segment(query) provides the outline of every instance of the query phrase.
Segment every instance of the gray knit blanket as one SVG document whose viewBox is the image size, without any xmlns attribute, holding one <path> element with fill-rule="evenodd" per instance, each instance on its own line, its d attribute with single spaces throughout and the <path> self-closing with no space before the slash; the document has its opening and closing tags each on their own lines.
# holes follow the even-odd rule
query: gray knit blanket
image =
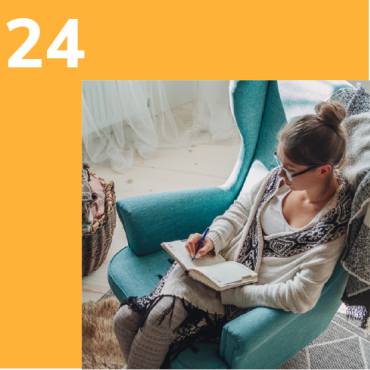
<svg viewBox="0 0 370 370">
<path fill-rule="evenodd" d="M 340 123 L 347 135 L 348 147 L 346 157 L 346 162 L 342 170 L 350 185 L 353 197 L 350 220 L 348 225 L 345 251 L 341 263 L 350 275 L 342 300 L 347 305 L 347 314 L 362 321 L 361 327 L 370 331 L 369 319 L 370 313 L 370 95 L 366 92 L 361 83 L 357 83 L 357 88 L 347 88 L 341 89 L 332 94 L 327 101 L 339 101 L 346 107 L 347 117 Z"/>
<path fill-rule="evenodd" d="M 347 232 L 347 240 L 345 253 L 342 259 L 342 264 L 347 271 L 351 273 L 346 289 L 348 297 L 358 294 L 369 289 L 370 296 L 370 166 L 360 171 L 356 178 L 359 184 L 355 193 L 351 209 L 351 215 Z"/>
</svg>

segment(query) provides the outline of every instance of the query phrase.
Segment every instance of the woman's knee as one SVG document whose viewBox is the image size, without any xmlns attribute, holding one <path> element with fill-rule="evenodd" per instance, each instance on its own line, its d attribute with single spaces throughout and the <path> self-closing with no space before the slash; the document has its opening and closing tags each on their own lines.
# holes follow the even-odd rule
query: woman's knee
<svg viewBox="0 0 370 370">
<path fill-rule="evenodd" d="M 187 316 L 187 312 L 184 308 L 180 298 L 176 297 L 175 303 L 173 306 L 173 297 L 166 296 L 159 300 L 148 315 L 146 322 L 149 326 L 154 327 L 160 330 L 169 330 L 169 326 L 173 330 L 177 328 Z M 167 311 L 166 315 L 163 314 Z"/>
<path fill-rule="evenodd" d="M 125 329 L 128 330 L 136 330 L 141 318 L 140 314 L 136 312 L 133 312 L 129 306 L 127 305 L 123 305 L 125 306 L 120 307 L 118 311 L 116 313 L 114 317 L 113 322 L 114 330 L 117 331 L 121 331 Z"/>
</svg>

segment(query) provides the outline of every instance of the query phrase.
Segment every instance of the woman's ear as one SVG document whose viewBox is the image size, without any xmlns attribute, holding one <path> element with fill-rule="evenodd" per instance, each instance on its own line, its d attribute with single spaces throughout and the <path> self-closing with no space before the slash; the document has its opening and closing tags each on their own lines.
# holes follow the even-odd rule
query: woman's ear
<svg viewBox="0 0 370 370">
<path fill-rule="evenodd" d="M 328 164 L 327 164 L 320 166 L 320 170 L 319 177 L 322 178 L 326 177 L 331 171 L 332 170 L 332 166 Z"/>
</svg>

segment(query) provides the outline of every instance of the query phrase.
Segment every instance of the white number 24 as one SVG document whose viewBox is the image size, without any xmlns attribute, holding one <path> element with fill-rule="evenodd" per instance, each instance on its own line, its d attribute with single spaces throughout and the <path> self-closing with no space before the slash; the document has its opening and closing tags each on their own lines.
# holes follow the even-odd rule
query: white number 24
<svg viewBox="0 0 370 370">
<path fill-rule="evenodd" d="M 84 50 L 78 50 L 78 19 L 69 19 L 53 42 L 47 50 L 47 58 L 63 58 L 67 59 L 67 67 L 78 67 L 78 59 L 84 58 Z M 27 18 L 19 18 L 8 22 L 7 25 L 10 31 L 19 27 L 27 27 L 29 30 L 29 35 L 25 42 L 21 46 L 8 60 L 8 67 L 33 67 L 40 68 L 42 65 L 42 59 L 22 59 L 34 45 L 35 45 L 39 38 L 40 34 L 40 28 L 36 22 Z M 57 50 L 60 46 L 67 37 L 67 50 Z"/>
</svg>

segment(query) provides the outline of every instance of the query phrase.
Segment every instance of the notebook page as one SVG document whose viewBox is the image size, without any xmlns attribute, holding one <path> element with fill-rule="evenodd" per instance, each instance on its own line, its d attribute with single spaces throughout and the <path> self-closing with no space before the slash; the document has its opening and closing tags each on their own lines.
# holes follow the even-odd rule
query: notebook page
<svg viewBox="0 0 370 370">
<path fill-rule="evenodd" d="M 251 276 L 256 276 L 256 273 L 240 263 L 233 261 L 229 261 L 221 265 L 216 265 L 200 266 L 197 270 L 201 272 L 209 278 L 215 281 L 219 286 L 229 284 L 233 282 L 242 280 L 243 277 Z"/>
<path fill-rule="evenodd" d="M 218 255 L 214 257 L 207 254 L 198 259 L 190 260 L 192 259 L 189 254 L 185 247 L 186 241 L 176 240 L 178 241 L 167 242 L 163 242 L 175 257 L 179 259 L 186 268 L 188 270 L 192 268 L 197 268 L 203 266 L 207 266 L 216 264 L 221 263 L 226 261 L 222 256 Z"/>
</svg>

